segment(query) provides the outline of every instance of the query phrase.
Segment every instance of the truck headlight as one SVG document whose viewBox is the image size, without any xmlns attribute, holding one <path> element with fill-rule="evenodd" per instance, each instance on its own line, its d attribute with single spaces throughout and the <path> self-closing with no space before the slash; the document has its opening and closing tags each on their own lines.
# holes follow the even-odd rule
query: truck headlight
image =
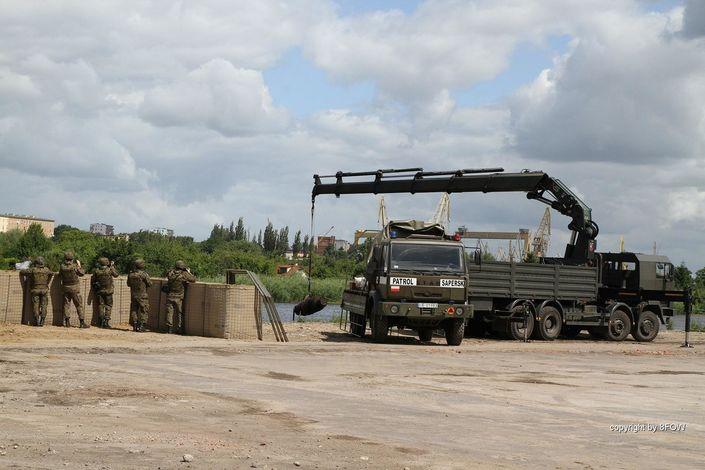
<svg viewBox="0 0 705 470">
<path fill-rule="evenodd" d="M 392 305 L 390 308 L 391 313 L 393 314 L 397 314 L 399 311 L 399 306 L 397 305 Z"/>
<path fill-rule="evenodd" d="M 464 311 L 465 310 L 461 307 L 457 307 L 456 310 L 456 314 L 459 315 L 463 315 Z"/>
</svg>

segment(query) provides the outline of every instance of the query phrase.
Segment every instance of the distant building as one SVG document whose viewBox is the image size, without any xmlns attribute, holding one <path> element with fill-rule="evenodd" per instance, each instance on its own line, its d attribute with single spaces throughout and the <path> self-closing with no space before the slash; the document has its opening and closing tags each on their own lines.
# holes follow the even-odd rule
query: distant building
<svg viewBox="0 0 705 470">
<path fill-rule="evenodd" d="M 320 255 L 324 254 L 328 247 L 335 247 L 335 240 L 336 242 L 335 236 L 318 236 L 316 245 L 315 250 L 316 254 Z"/>
<path fill-rule="evenodd" d="M 334 246 L 335 250 L 342 250 L 346 252 L 350 249 L 351 245 L 348 241 L 341 239 L 336 239 L 334 243 Z"/>
<path fill-rule="evenodd" d="M 157 227 L 149 230 L 150 232 L 165 236 L 172 237 L 174 236 L 174 231 L 175 230 L 166 228 Z"/>
<path fill-rule="evenodd" d="M 50 237 L 54 236 L 54 230 L 55 220 L 39 218 L 33 216 L 13 214 L 0 214 L 0 233 L 9 232 L 7 231 L 18 229 L 25 232 L 31 224 L 37 224 L 41 226 L 45 236 Z"/>
<path fill-rule="evenodd" d="M 103 223 L 92 223 L 90 227 L 89 231 L 94 234 L 102 236 L 114 236 L 114 228 L 112 225 L 108 225 Z"/>
</svg>

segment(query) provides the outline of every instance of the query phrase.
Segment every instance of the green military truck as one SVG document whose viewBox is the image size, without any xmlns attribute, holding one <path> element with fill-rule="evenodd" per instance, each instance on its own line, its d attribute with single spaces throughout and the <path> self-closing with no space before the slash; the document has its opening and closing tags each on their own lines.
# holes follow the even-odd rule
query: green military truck
<svg viewBox="0 0 705 470">
<path fill-rule="evenodd" d="M 547 340 L 560 336 L 573 337 L 586 329 L 592 336 L 622 341 L 630 334 L 638 341 L 653 341 L 666 317 L 673 313 L 671 302 L 684 302 L 686 311 L 690 309 L 690 293 L 675 288 L 673 276 L 673 266 L 667 258 L 633 253 L 596 253 L 596 239 L 599 233 L 599 226 L 592 218 L 592 211 L 566 184 L 544 172 L 526 170 L 506 174 L 502 168 L 464 169 L 449 171 L 425 171 L 420 168 L 384 169 L 368 172 L 338 172 L 332 175 L 314 175 L 313 200 L 319 195 L 408 193 L 478 193 L 513 192 L 525 193 L 527 198 L 541 202 L 571 219 L 568 226 L 571 235 L 563 256 L 558 258 L 541 258 L 538 263 L 483 263 L 479 252 L 467 264 L 468 282 L 464 285 L 468 293 L 468 303 L 475 308 L 469 315 L 468 332 L 482 334 L 488 331 L 521 339 L 532 335 Z M 359 302 L 368 291 L 374 305 L 357 306 L 356 315 L 367 317 L 385 308 L 375 303 L 392 293 L 378 282 L 389 277 L 381 275 L 357 295 Z M 409 301 L 406 293 L 391 298 L 401 301 Z M 383 334 L 378 327 L 375 336 Z M 361 320 L 356 328 L 364 328 Z M 378 250 L 381 262 L 385 260 Z"/>
<path fill-rule="evenodd" d="M 373 240 L 364 277 L 357 278 L 350 282 L 344 292 L 341 307 L 349 316 L 351 333 L 363 337 L 369 323 L 374 341 L 382 341 L 387 337 L 390 326 L 417 330 L 420 341 L 430 341 L 434 330 L 443 329 L 448 345 L 460 345 L 463 339 L 466 320 L 472 317 L 472 307 L 467 304 L 467 263 L 465 249 L 459 238 L 448 236 L 442 226 L 415 221 L 390 222 Z"/>
<path fill-rule="evenodd" d="M 673 276 L 673 266 L 667 257 L 632 253 L 596 253 L 596 266 L 582 266 L 559 264 L 484 262 L 477 255 L 469 265 L 469 302 L 475 307 L 475 315 L 468 323 L 467 334 L 481 336 L 490 333 L 515 339 L 533 338 L 551 340 L 561 337 L 573 338 L 586 329 L 593 337 L 621 341 L 632 335 L 634 339 L 641 342 L 652 341 L 658 334 L 660 324 L 665 324 L 665 318 L 673 315 L 672 301 L 686 301 L 684 292 L 676 289 Z"/>
</svg>

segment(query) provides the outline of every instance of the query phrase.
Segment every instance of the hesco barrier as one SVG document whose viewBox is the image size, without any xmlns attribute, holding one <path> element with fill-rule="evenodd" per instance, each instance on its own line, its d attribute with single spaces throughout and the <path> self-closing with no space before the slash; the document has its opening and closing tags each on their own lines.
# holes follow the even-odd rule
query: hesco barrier
<svg viewBox="0 0 705 470">
<path fill-rule="evenodd" d="M 231 285 L 197 282 L 187 286 L 184 302 L 185 324 L 187 334 L 192 335 L 236 339 L 258 339 L 258 325 L 262 320 L 261 300 L 257 295 L 255 287 L 250 285 Z M 31 324 L 33 317 L 29 288 L 21 283 L 19 271 L 0 271 L 0 322 Z M 150 304 L 150 313 L 148 321 L 148 328 L 153 331 L 166 330 L 166 294 L 161 289 L 165 279 L 153 278 L 153 284 L 148 292 Z M 125 324 L 130 322 L 130 290 L 126 283 L 126 276 L 116 277 L 111 320 L 111 324 Z M 63 298 L 59 279 L 55 275 L 50 286 L 50 298 L 47 310 L 46 323 L 58 326 L 63 325 Z M 90 285 L 90 274 L 86 274 L 80 281 L 86 321 L 94 325 L 98 317 L 98 305 L 94 298 Z M 71 322 L 75 325 L 79 322 L 72 303 L 71 308 Z"/>
</svg>

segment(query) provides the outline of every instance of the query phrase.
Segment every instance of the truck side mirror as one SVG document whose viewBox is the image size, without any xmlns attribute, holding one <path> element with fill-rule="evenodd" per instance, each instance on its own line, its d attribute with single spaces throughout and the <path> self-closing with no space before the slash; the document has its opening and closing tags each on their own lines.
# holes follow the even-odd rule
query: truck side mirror
<svg viewBox="0 0 705 470">
<path fill-rule="evenodd" d="M 474 263 L 477 265 L 481 265 L 482 263 L 482 255 L 480 250 L 475 250 L 473 256 Z"/>
</svg>

